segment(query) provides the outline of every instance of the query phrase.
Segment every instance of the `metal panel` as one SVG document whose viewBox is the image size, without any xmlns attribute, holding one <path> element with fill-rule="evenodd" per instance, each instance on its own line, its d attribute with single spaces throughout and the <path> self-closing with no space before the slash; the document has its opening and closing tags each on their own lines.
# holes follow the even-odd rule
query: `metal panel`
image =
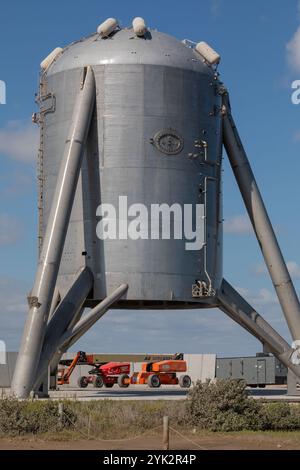
<svg viewBox="0 0 300 470">
<path fill-rule="evenodd" d="M 8 360 L 9 353 L 7 351 L 6 354 L 6 363 L 4 364 L 0 364 L 0 387 L 6 388 L 4 387 L 9 387 L 11 382 L 9 371 Z"/>
<path fill-rule="evenodd" d="M 243 378 L 246 382 L 248 384 L 257 384 L 257 359 L 254 357 L 243 358 Z"/>
<path fill-rule="evenodd" d="M 17 358 L 17 352 L 6 352 L 6 364 L 0 364 L 0 387 L 5 388 L 10 387 Z"/>
<path fill-rule="evenodd" d="M 232 376 L 232 361 L 231 359 L 223 358 L 217 358 L 216 367 L 216 378 L 220 379 L 224 379 L 231 378 Z"/>
<path fill-rule="evenodd" d="M 87 65 L 100 64 L 129 64 L 133 66 L 137 64 L 164 65 L 190 70 L 200 71 L 205 74 L 210 75 L 211 71 L 203 62 L 202 57 L 190 48 L 186 46 L 175 38 L 161 32 L 151 30 L 150 34 L 147 39 L 141 38 L 133 39 L 133 32 L 129 29 L 123 29 L 109 39 L 101 40 L 97 34 L 93 34 L 64 48 L 63 53 L 49 68 L 49 74 L 52 74 L 67 70 L 81 68 Z"/>
<path fill-rule="evenodd" d="M 257 383 L 260 384 L 265 384 L 266 382 L 266 360 L 262 359 L 258 359 L 260 360 L 257 360 Z"/>
<path fill-rule="evenodd" d="M 274 356 L 264 356 L 263 358 L 257 357 L 217 358 L 216 367 L 216 377 L 220 379 L 226 379 L 230 378 L 237 379 L 244 379 L 248 385 L 255 385 L 259 384 L 263 385 L 281 383 L 285 382 L 287 374 L 287 368 L 283 366 Z"/>
</svg>

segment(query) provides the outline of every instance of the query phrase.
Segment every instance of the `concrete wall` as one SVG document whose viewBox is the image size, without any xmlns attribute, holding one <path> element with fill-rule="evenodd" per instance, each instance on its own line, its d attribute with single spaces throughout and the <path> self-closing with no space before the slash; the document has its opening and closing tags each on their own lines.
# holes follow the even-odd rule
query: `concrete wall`
<svg viewBox="0 0 300 470">
<path fill-rule="evenodd" d="M 184 354 L 184 358 L 187 362 L 188 369 L 187 374 L 191 376 L 192 381 L 194 384 L 198 380 L 204 381 L 207 379 L 211 379 L 215 377 L 216 363 L 216 355 L 212 354 Z M 10 387 L 10 385 L 16 361 L 17 353 L 15 352 L 6 352 L 6 364 L 0 364 L 0 388 Z M 91 370 L 93 366 L 87 365 L 76 366 L 76 367 L 72 375 L 71 374 L 70 384 L 60 388 L 76 388 L 77 384 L 78 378 L 84 375 L 88 375 L 89 370 Z M 130 362 L 131 366 L 131 373 L 140 371 L 142 362 L 143 355 L 140 355 L 140 362 Z M 70 359 L 74 357 L 74 353 L 66 353 L 63 359 Z M 128 361 L 131 355 L 127 354 L 123 359 L 119 358 L 118 360 L 123 360 Z M 132 355 L 132 356 L 136 360 L 138 355 Z"/>
<path fill-rule="evenodd" d="M 216 371 L 216 354 L 184 354 L 184 358 L 187 362 L 188 370 L 188 374 L 191 378 L 193 383 L 195 383 L 199 380 L 204 383 L 208 379 L 214 379 Z"/>
<path fill-rule="evenodd" d="M 17 352 L 6 352 L 5 356 L 6 354 L 5 364 L 0 363 L 0 388 L 5 388 L 10 387 L 15 366 L 17 357 Z"/>
</svg>

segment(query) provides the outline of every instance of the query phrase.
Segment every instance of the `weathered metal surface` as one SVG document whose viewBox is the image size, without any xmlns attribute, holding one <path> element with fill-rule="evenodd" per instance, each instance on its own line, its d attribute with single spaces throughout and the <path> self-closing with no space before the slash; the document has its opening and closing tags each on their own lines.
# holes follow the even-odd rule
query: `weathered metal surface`
<svg viewBox="0 0 300 470">
<path fill-rule="evenodd" d="M 45 116 L 44 129 L 44 205 L 43 218 L 46 226 L 67 130 L 77 93 L 76 86 L 83 66 L 91 65 L 94 71 L 97 91 L 95 113 L 72 212 L 61 264 L 58 287 L 62 294 L 67 290 L 77 269 L 85 263 L 92 270 L 95 281 L 92 302 L 97 302 L 123 283 L 129 283 L 127 298 L 115 306 L 127 308 L 156 307 L 164 308 L 206 305 L 214 301 L 213 296 L 198 298 L 192 297 L 192 286 L 197 278 L 211 287 L 211 294 L 218 290 L 222 277 L 222 258 L 220 186 L 221 134 L 220 98 L 215 91 L 214 71 L 201 60 L 197 53 L 172 37 L 152 30 L 148 39 L 134 37 L 131 30 L 123 30 L 104 40 L 95 35 L 69 46 L 49 69 L 46 76 L 47 90 L 55 95 L 56 111 Z M 128 204 L 143 203 L 150 210 L 151 204 L 205 204 L 205 218 L 200 221 L 205 234 L 205 245 L 195 251 L 186 251 L 185 240 L 120 239 L 100 241 L 96 233 L 96 226 L 101 218 L 95 216 L 99 203 L 109 203 L 118 208 L 118 196 L 126 196 Z M 205 151 L 199 147 L 199 141 L 207 143 Z"/>
</svg>

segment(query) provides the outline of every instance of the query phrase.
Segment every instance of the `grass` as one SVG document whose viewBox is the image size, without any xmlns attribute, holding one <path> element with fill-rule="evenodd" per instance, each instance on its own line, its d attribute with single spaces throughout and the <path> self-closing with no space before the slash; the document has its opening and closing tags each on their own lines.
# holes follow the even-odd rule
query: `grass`
<svg viewBox="0 0 300 470">
<path fill-rule="evenodd" d="M 269 432 L 280 432 L 284 431 L 284 435 L 300 436 L 300 406 L 295 404 L 291 405 L 287 403 L 266 403 L 249 398 L 245 390 L 245 385 L 240 382 L 229 380 L 202 384 L 198 383 L 191 391 L 188 400 L 170 401 L 161 400 L 153 401 L 121 401 L 107 400 L 77 401 L 69 400 L 57 401 L 25 400 L 21 401 L 11 398 L 0 399 L 0 437 L 19 436 L 25 435 L 42 437 L 51 440 L 57 438 L 64 440 L 81 439 L 122 439 L 148 433 L 161 432 L 163 416 L 168 416 L 172 427 L 186 433 L 190 433 L 195 429 L 197 434 L 213 430 L 215 437 L 220 431 L 229 437 L 231 432 L 238 431 L 240 436 L 245 432 L 250 436 L 249 431 L 255 432 L 261 435 L 267 436 Z M 59 413 L 59 403 L 63 404 L 63 417 Z"/>
</svg>

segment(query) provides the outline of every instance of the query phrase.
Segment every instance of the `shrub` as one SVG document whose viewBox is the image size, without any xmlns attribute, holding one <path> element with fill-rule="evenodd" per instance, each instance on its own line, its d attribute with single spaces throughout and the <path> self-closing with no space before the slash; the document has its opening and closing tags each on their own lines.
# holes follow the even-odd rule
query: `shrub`
<svg viewBox="0 0 300 470">
<path fill-rule="evenodd" d="M 278 430 L 284 430 L 284 431 L 300 429 L 300 418 L 299 407 L 291 405 L 287 403 L 269 403 L 265 408 L 265 419 L 266 423 L 265 425 L 266 429 L 277 431 Z"/>
<path fill-rule="evenodd" d="M 240 431 L 245 429 L 252 430 L 264 429 L 266 425 L 265 422 L 265 416 L 262 404 L 247 396 L 245 382 L 231 379 L 226 380 L 208 381 L 204 383 L 199 382 L 193 387 L 189 393 L 187 404 L 187 418 L 192 424 L 201 429 L 205 429 L 213 431 Z"/>
<path fill-rule="evenodd" d="M 97 438 L 123 438 L 149 431 L 162 426 L 162 416 L 169 416 L 171 425 L 182 429 L 189 429 L 193 426 L 201 429 L 224 432 L 250 430 L 292 431 L 300 428 L 300 407 L 294 404 L 282 403 L 266 403 L 248 397 L 245 383 L 235 380 L 219 380 L 215 382 L 198 383 L 189 391 L 188 400 L 172 401 L 114 401 L 110 400 L 78 401 L 63 401 L 64 411 L 62 423 L 59 419 L 58 401 L 44 400 L 33 401 L 27 400 L 20 401 L 12 398 L 5 398 L 0 401 L 0 435 L 37 434 L 52 433 L 61 437 L 66 429 L 68 436 L 80 436 L 84 435 Z"/>
<path fill-rule="evenodd" d="M 29 433 L 33 434 L 42 433 L 50 431 L 57 431 L 63 427 L 65 428 L 70 426 L 70 422 L 69 419 L 76 420 L 76 416 L 68 407 L 64 406 L 64 413 L 62 423 L 59 422 L 58 406 L 58 402 L 48 401 L 43 402 L 19 401 L 13 398 L 5 398 L 0 401 L 0 434 L 8 434 L 12 435 Z"/>
</svg>

